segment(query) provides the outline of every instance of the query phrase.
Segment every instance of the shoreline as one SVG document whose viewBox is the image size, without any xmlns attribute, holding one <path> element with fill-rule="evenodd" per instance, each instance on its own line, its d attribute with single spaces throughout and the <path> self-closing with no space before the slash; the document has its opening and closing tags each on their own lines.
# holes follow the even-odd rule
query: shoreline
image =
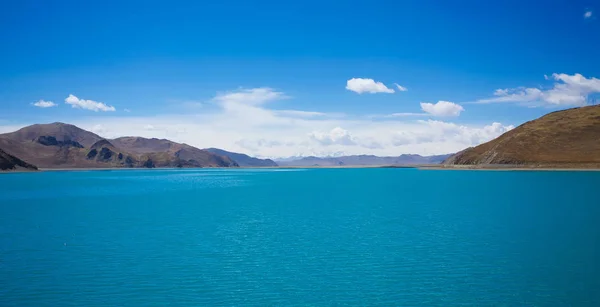
<svg viewBox="0 0 600 307">
<path fill-rule="evenodd" d="M 421 170 L 438 170 L 461 171 L 470 171 L 468 170 L 477 171 L 600 171 L 600 166 L 596 165 L 584 166 L 586 165 L 546 165 L 532 166 L 516 165 L 512 166 L 500 165 L 485 165 L 481 166 L 475 165 L 437 165 L 433 166 L 423 166 L 417 167 Z"/>
<path fill-rule="evenodd" d="M 0 171 L 0 174 L 21 173 L 56 172 L 100 171 L 123 171 L 156 170 L 233 170 L 264 169 L 363 169 L 386 168 L 413 169 L 429 171 L 436 171 L 440 170 L 453 171 L 600 171 L 600 166 L 594 166 L 587 167 L 583 165 L 563 166 L 506 166 L 502 165 L 468 166 L 429 165 L 344 165 L 342 166 L 288 166 L 254 167 L 215 167 L 193 168 L 94 168 L 40 168 L 36 170 L 21 169 Z"/>
</svg>

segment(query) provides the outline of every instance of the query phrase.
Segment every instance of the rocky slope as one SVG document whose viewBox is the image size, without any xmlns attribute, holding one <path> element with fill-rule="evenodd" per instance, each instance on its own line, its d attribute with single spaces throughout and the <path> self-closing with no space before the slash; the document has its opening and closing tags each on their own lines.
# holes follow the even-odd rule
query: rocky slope
<svg viewBox="0 0 600 307">
<path fill-rule="evenodd" d="M 0 134 L 0 147 L 7 153 L 20 158 L 41 168 L 95 168 L 128 167 L 236 167 L 237 163 L 226 157 L 221 156 L 187 145 L 165 140 L 139 138 L 135 137 L 106 140 L 92 132 L 86 131 L 75 126 L 62 123 L 51 123 L 53 124 L 32 125 L 11 133 Z"/>
<path fill-rule="evenodd" d="M 111 143 L 120 148 L 128 152 L 136 154 L 143 159 L 152 161 L 155 165 L 177 167 L 235 167 L 239 166 L 237 162 L 226 156 L 216 154 L 185 144 L 181 144 L 164 139 L 133 137 L 124 137 L 111 140 Z"/>
<path fill-rule="evenodd" d="M 275 167 L 279 165 L 276 162 L 270 159 L 262 159 L 251 157 L 245 154 L 231 152 L 216 148 L 209 148 L 205 150 L 218 155 L 228 157 L 233 160 L 237 162 L 239 166 L 246 167 Z"/>
<path fill-rule="evenodd" d="M 526 123 L 510 131 L 491 141 L 472 148 L 467 149 L 452 156 L 445 161 L 444 165 L 509 165 L 522 166 L 573 167 L 600 166 L 600 105 L 558 111 L 550 113 L 540 118 Z"/>
<path fill-rule="evenodd" d="M 405 154 L 395 157 L 382 157 L 371 155 L 360 155 L 322 158 L 318 157 L 307 157 L 296 160 L 286 161 L 277 161 L 278 164 L 282 166 L 368 166 L 401 165 L 434 164 L 439 164 L 451 155 L 424 156 L 413 154 Z"/>
<path fill-rule="evenodd" d="M 7 153 L 0 148 L 0 171 L 21 170 L 37 170 L 37 167 L 26 162 L 14 156 Z"/>
</svg>

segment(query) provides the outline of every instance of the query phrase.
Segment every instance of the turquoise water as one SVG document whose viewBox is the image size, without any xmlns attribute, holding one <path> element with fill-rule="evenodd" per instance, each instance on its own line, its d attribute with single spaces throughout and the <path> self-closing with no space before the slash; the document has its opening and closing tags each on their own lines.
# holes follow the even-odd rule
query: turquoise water
<svg viewBox="0 0 600 307">
<path fill-rule="evenodd" d="M 156 170 L 49 172 L 0 175 L 0 306 L 332 306 L 336 305 L 379 306 L 600 306 L 600 172 L 427 171 L 412 169 L 356 169 L 240 170 Z"/>
</svg>

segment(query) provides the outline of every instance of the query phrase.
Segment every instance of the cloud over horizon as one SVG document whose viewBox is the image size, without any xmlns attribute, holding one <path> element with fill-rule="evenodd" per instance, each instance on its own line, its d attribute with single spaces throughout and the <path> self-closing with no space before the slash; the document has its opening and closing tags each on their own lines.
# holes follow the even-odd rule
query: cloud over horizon
<svg viewBox="0 0 600 307">
<path fill-rule="evenodd" d="M 495 97 L 477 100 L 477 103 L 499 103 L 503 102 L 516 103 L 522 103 L 531 106 L 552 106 L 556 107 L 567 106 L 582 106 L 587 105 L 589 94 L 600 93 L 600 79 L 592 77 L 587 78 L 578 73 L 571 75 L 560 73 L 554 73 L 551 77 L 545 76 L 546 81 L 551 79 L 555 81 L 552 87 L 548 89 L 540 88 L 531 88 L 521 87 L 495 90 L 494 95 Z"/>
<path fill-rule="evenodd" d="M 218 93 L 211 100 L 216 108 L 183 114 L 164 114 L 143 116 L 124 113 L 120 116 L 107 117 L 87 116 L 68 121 L 73 124 L 108 138 L 132 135 L 153 138 L 164 138 L 202 148 L 214 147 L 261 157 L 278 158 L 294 156 L 314 156 L 370 154 L 382 156 L 396 156 L 402 154 L 412 154 L 431 155 L 452 153 L 495 138 L 513 126 L 496 123 L 481 125 L 462 125 L 457 123 L 434 120 L 416 120 L 413 116 L 375 119 L 367 116 L 348 116 L 311 111 L 289 109 L 281 110 L 270 107 L 270 103 L 289 98 L 285 93 L 268 87 L 259 87 Z M 454 103 L 438 103 L 425 106 L 430 113 L 414 113 L 427 116 L 455 115 L 460 113 L 462 108 Z"/>
<path fill-rule="evenodd" d="M 310 139 L 322 145 L 328 146 L 329 145 L 355 145 L 356 141 L 354 137 L 346 130 L 339 127 L 334 127 L 331 131 L 327 132 L 314 131 L 309 134 Z"/>
</svg>

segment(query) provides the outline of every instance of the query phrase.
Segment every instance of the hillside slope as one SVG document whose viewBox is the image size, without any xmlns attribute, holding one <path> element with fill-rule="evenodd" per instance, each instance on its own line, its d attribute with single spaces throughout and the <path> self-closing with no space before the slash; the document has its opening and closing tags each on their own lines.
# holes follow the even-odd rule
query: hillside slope
<svg viewBox="0 0 600 307">
<path fill-rule="evenodd" d="M 0 171 L 15 170 L 23 169 L 26 170 L 37 170 L 37 167 L 26 162 L 14 156 L 7 153 L 0 148 Z"/>
<path fill-rule="evenodd" d="M 209 148 L 205 150 L 215 154 L 228 157 L 233 160 L 237 162 L 239 166 L 246 167 L 275 167 L 279 165 L 276 162 L 270 159 L 261 159 L 249 156 L 245 154 L 231 152 L 216 148 Z"/>
<path fill-rule="evenodd" d="M 600 105 L 558 111 L 550 113 L 538 119 L 525 123 L 520 126 L 505 133 L 494 140 L 460 152 L 444 161 L 444 165 L 528 165 L 553 166 L 600 165 Z"/>
</svg>

